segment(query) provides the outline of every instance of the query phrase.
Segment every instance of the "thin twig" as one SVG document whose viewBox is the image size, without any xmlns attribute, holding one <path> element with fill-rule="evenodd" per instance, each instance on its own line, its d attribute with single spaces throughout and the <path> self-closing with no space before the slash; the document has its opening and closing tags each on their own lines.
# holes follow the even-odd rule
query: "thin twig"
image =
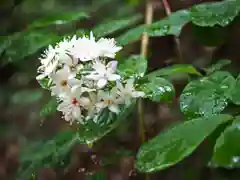
<svg viewBox="0 0 240 180">
<path fill-rule="evenodd" d="M 180 37 L 174 36 L 174 40 L 176 45 L 176 49 L 179 59 L 179 63 L 183 63 L 183 57 L 181 49 L 181 46 L 179 38 Z M 162 3 L 164 7 L 165 11 L 168 17 L 169 16 L 172 14 L 171 8 L 168 2 L 168 0 L 162 0 Z"/>
<path fill-rule="evenodd" d="M 143 103 L 142 99 L 139 99 L 138 102 L 138 108 L 139 126 L 139 133 L 141 140 L 142 143 L 144 143 L 146 139 L 145 132 L 145 128 L 143 107 Z M 152 23 L 153 15 L 153 6 L 152 2 L 147 0 L 146 5 L 145 20 L 145 24 L 150 24 Z M 141 44 L 141 55 L 143 56 L 147 56 L 149 42 L 149 38 L 147 34 L 148 33 L 144 33 L 142 37 Z M 146 174 L 146 180 L 150 180 L 150 178 L 149 174 Z"/>
</svg>

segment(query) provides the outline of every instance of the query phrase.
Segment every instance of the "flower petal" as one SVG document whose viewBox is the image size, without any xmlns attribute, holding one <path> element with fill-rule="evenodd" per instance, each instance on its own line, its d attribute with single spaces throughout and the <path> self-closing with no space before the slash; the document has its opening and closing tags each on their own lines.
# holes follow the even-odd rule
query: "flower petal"
<svg viewBox="0 0 240 180">
<path fill-rule="evenodd" d="M 97 83 L 97 86 L 100 88 L 102 88 L 106 86 L 107 82 L 107 80 L 103 78 L 101 79 L 99 79 Z"/>
</svg>

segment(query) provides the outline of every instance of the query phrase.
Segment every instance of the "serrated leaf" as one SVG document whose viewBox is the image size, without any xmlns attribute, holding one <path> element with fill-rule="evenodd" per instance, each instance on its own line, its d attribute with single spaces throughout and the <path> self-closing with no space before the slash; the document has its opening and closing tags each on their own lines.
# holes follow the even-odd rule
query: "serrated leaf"
<svg viewBox="0 0 240 180">
<path fill-rule="evenodd" d="M 17 179 L 22 180 L 30 179 L 29 178 L 31 175 L 39 169 L 41 168 L 48 167 L 52 167 L 55 165 L 60 163 L 71 149 L 75 143 L 79 142 L 78 135 L 77 133 L 70 131 L 62 131 L 57 134 L 53 139 L 47 141 L 43 141 L 35 142 L 31 143 L 26 146 L 23 146 L 23 149 L 21 150 L 20 161 L 20 166 L 21 164 L 18 174 Z"/>
<path fill-rule="evenodd" d="M 116 31 L 123 29 L 133 24 L 134 24 L 142 19 L 142 15 L 140 14 L 136 14 L 138 15 L 133 15 L 129 17 L 116 20 L 109 21 L 102 24 L 96 26 L 93 30 L 94 35 L 97 37 L 102 37 L 111 34 Z"/>
<path fill-rule="evenodd" d="M 239 141 L 240 137 L 240 117 L 238 116 L 229 127 L 227 127 L 217 140 L 214 149 L 214 153 L 213 155 L 211 164 L 216 167 L 235 168 L 239 168 L 240 166 L 240 145 Z"/>
<path fill-rule="evenodd" d="M 214 73 L 215 71 L 219 71 L 220 70 L 225 66 L 229 65 L 231 62 L 230 60 L 224 59 L 223 60 L 219 60 L 216 64 L 214 64 L 210 67 L 206 69 L 207 73 L 210 74 Z"/>
<path fill-rule="evenodd" d="M 147 61 L 145 57 L 144 56 L 134 55 L 135 56 L 131 56 L 127 59 L 119 62 L 118 69 L 119 70 L 117 70 L 120 75 L 124 77 L 132 77 L 134 78 L 143 77 L 146 72 L 147 68 Z"/>
<path fill-rule="evenodd" d="M 100 139 L 109 133 L 113 130 L 121 124 L 119 123 L 124 123 L 124 122 L 129 115 L 132 112 L 135 105 L 135 102 L 132 103 L 132 104 L 128 106 L 120 107 L 121 109 L 120 113 L 116 115 L 116 114 L 111 112 L 108 110 L 103 111 L 102 113 L 97 116 L 94 117 L 94 119 L 87 120 L 85 124 L 79 128 L 79 132 L 78 130 L 80 140 L 85 143 L 88 144 L 92 144 Z"/>
<path fill-rule="evenodd" d="M 152 100 L 153 101 L 159 102 L 160 101 L 171 102 L 173 98 L 175 95 L 175 91 L 173 86 L 169 81 L 165 79 L 160 77 L 155 77 L 157 78 L 152 79 L 145 83 L 140 85 L 139 89 L 145 93 L 145 97 L 146 97 Z"/>
<path fill-rule="evenodd" d="M 176 12 L 164 19 L 159 21 L 157 21 L 149 25 L 141 25 L 135 28 L 130 30 L 117 38 L 117 42 L 119 42 L 119 44 L 124 45 L 128 44 L 137 40 L 140 39 L 140 38 L 145 31 L 149 36 L 158 36 L 175 35 L 179 35 L 183 26 L 190 20 L 189 12 L 186 10 L 181 10 Z"/>
<path fill-rule="evenodd" d="M 178 73 L 185 73 L 197 75 L 201 76 L 201 74 L 197 71 L 198 70 L 191 65 L 183 64 L 181 65 L 173 65 L 169 67 L 159 69 L 159 70 L 154 71 L 150 73 L 145 76 L 146 78 L 151 79 L 157 77 L 164 76 L 168 76 Z"/>
<path fill-rule="evenodd" d="M 159 171 L 163 169 L 167 168 L 177 163 L 182 160 L 187 156 L 191 154 L 201 143 L 204 139 L 212 133 L 219 125 L 224 123 L 232 118 L 230 115 L 225 115 L 221 114 L 217 115 L 208 117 L 203 117 L 195 119 L 176 125 L 155 137 L 153 139 L 142 145 L 137 155 L 137 160 L 136 164 L 137 168 L 140 172 L 150 172 Z"/>
<path fill-rule="evenodd" d="M 40 112 L 40 116 L 44 117 L 47 116 L 48 116 L 56 112 L 57 110 L 58 103 L 56 98 L 51 98 L 53 99 L 49 99 L 51 100 L 42 108 Z"/>
<path fill-rule="evenodd" d="M 238 0 L 224 0 L 226 1 L 210 3 L 206 3 L 195 6 L 190 9 L 191 19 L 193 23 L 199 26 L 212 26 L 216 25 L 225 26 L 229 24 L 238 14 L 240 10 L 240 4 Z"/>
<path fill-rule="evenodd" d="M 180 97 L 180 105 L 181 111 L 185 114 L 187 118 L 190 118 L 202 116 L 210 116 L 214 114 L 217 114 L 223 111 L 227 105 L 230 95 L 231 90 L 233 87 L 235 83 L 235 79 L 234 78 L 230 73 L 222 71 L 218 71 L 220 72 L 216 72 L 210 76 L 202 78 L 202 79 L 190 82 L 185 88 L 183 92 Z"/>
<path fill-rule="evenodd" d="M 24 90 L 18 91 L 11 96 L 11 102 L 14 104 L 18 104 L 22 105 L 31 103 L 35 102 L 39 100 L 43 97 L 43 91 L 39 89 L 27 89 L 29 90 Z"/>
<path fill-rule="evenodd" d="M 89 16 L 86 12 L 82 12 L 78 10 L 78 11 L 73 12 L 69 12 L 60 14 L 56 14 L 41 18 L 41 19 L 36 20 L 29 25 L 28 28 L 34 28 L 43 27 L 55 24 L 56 25 L 65 24 L 74 21 L 88 18 Z"/>
</svg>

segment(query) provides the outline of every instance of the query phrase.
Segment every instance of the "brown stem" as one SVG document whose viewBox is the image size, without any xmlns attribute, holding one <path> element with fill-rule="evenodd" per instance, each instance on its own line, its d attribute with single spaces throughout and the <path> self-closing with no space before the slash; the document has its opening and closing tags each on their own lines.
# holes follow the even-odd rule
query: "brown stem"
<svg viewBox="0 0 240 180">
<path fill-rule="evenodd" d="M 174 35 L 174 39 L 176 46 L 176 51 L 178 55 L 179 59 L 179 63 L 183 63 L 183 56 L 182 54 L 180 41 L 179 37 L 175 36 Z M 172 12 L 170 6 L 168 2 L 168 0 L 162 0 L 162 3 L 164 7 L 165 11 L 167 15 L 168 16 L 172 14 Z"/>
<path fill-rule="evenodd" d="M 144 107 L 142 99 L 139 99 L 138 102 L 138 109 L 139 127 L 139 135 L 141 139 L 141 142 L 144 143 L 146 139 L 145 132 L 144 116 L 144 112 L 143 111 Z M 147 1 L 146 5 L 145 20 L 145 24 L 150 24 L 152 23 L 153 15 L 153 3 L 152 5 L 151 1 Z M 144 33 L 142 37 L 141 44 L 141 55 L 143 56 L 147 56 L 149 42 L 149 38 L 147 34 L 148 33 Z M 149 174 L 146 174 L 146 180 L 150 180 L 150 178 Z"/>
</svg>

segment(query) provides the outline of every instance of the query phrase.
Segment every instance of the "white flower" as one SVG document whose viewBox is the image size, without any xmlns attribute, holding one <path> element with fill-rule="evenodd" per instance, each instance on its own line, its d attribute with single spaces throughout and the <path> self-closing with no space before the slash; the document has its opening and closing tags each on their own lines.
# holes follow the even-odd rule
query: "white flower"
<svg viewBox="0 0 240 180">
<path fill-rule="evenodd" d="M 71 90 L 71 94 L 68 95 L 70 96 L 64 96 L 62 97 L 62 101 L 59 105 L 57 109 L 57 110 L 62 112 L 66 121 L 69 121 L 71 124 L 74 120 L 78 120 L 80 122 L 83 117 L 82 114 L 82 109 L 89 106 L 90 101 L 89 98 L 81 96 L 82 95 L 82 91 L 77 87 L 78 88 L 72 88 Z"/>
<path fill-rule="evenodd" d="M 44 53 L 40 59 L 41 65 L 38 69 L 41 74 L 37 76 L 37 79 L 40 80 L 46 77 L 47 76 L 51 75 L 56 69 L 58 65 L 58 59 L 56 57 L 56 52 L 54 48 L 50 45 L 47 50 L 44 51 Z"/>
<path fill-rule="evenodd" d="M 118 97 L 116 91 L 117 93 L 117 89 L 115 88 L 111 88 L 113 89 L 109 92 L 106 92 L 101 90 L 99 91 L 98 98 L 101 101 L 97 103 L 96 104 L 97 109 L 98 107 L 98 111 L 103 110 L 101 109 L 107 108 L 111 111 L 118 114 L 120 112 L 119 105 L 118 107 L 119 103 Z"/>
<path fill-rule="evenodd" d="M 78 72 L 82 65 L 78 64 L 79 62 L 80 61 L 71 54 L 71 53 L 77 41 L 77 40 L 76 36 L 73 36 L 72 39 L 66 38 L 62 41 L 58 43 L 55 47 L 55 50 L 60 63 L 69 67 L 69 72 L 71 72 L 71 77 L 75 77 L 77 72 Z"/>
<path fill-rule="evenodd" d="M 135 91 L 134 86 L 134 79 L 128 79 L 126 83 L 125 88 L 121 82 L 117 81 L 117 89 L 118 89 L 117 93 L 121 98 L 126 105 L 130 105 L 131 103 L 131 99 L 133 98 L 144 97 L 145 93 L 141 91 Z"/>
<path fill-rule="evenodd" d="M 106 65 L 105 65 L 99 61 L 95 61 L 93 65 L 93 67 L 94 71 L 90 73 L 90 74 L 85 77 L 87 78 L 96 81 L 97 81 L 97 85 L 99 88 L 103 88 L 107 83 L 109 81 L 115 81 L 120 79 L 121 77 L 120 75 L 116 74 L 115 75 L 117 65 L 117 61 L 111 61 Z"/>
<path fill-rule="evenodd" d="M 51 77 L 55 86 L 54 85 L 51 89 L 52 91 L 52 95 L 56 95 L 60 96 L 65 94 L 66 93 L 70 93 L 71 88 L 74 86 L 80 86 L 82 84 L 80 80 L 73 78 L 71 78 L 69 70 L 67 66 L 64 66 L 63 68 L 59 70 L 54 74 Z"/>
<path fill-rule="evenodd" d="M 100 52 L 99 56 L 113 58 L 115 58 L 116 53 L 122 49 L 122 47 L 118 46 L 116 46 L 116 43 L 114 39 L 101 38 L 98 42 L 97 41 L 100 51 Z"/>
<path fill-rule="evenodd" d="M 96 40 L 92 32 L 91 32 L 89 38 L 84 36 L 85 37 L 79 38 L 76 42 L 75 40 L 75 45 L 71 52 L 73 53 L 71 54 L 82 61 L 88 61 L 101 57 L 105 57 L 114 58 L 117 52 L 123 48 L 119 46 L 116 46 L 116 43 L 114 39 L 112 39 L 102 38 L 97 41 Z"/>
<path fill-rule="evenodd" d="M 77 58 L 81 60 L 79 61 L 89 61 L 94 59 L 98 57 L 99 55 L 99 51 L 97 42 L 95 40 L 95 36 L 94 38 L 92 31 L 89 38 L 84 36 L 83 37 L 78 39 L 75 43 L 75 45 L 73 49 L 71 51 L 72 55 Z"/>
</svg>

